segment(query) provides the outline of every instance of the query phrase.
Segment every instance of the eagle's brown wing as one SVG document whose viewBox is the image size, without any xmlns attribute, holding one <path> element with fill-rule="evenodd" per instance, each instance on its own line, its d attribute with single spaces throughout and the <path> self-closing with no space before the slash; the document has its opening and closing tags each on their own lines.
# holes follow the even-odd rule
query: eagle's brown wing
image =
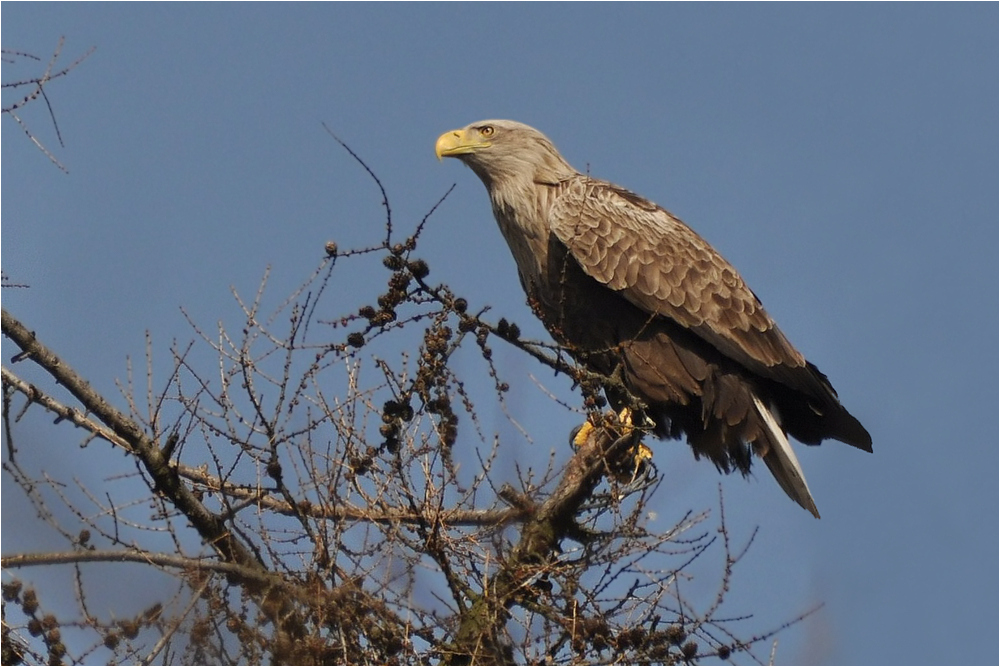
<svg viewBox="0 0 1000 667">
<path fill-rule="evenodd" d="M 667 317 L 685 326 L 748 370 L 811 394 L 833 389 L 817 385 L 812 373 L 802 373 L 808 363 L 782 333 L 734 268 L 708 243 L 668 211 L 625 189 L 581 175 L 558 184 L 560 190 L 549 211 L 550 229 L 567 248 L 587 274 L 621 294 L 628 301 L 647 312 Z"/>
<path fill-rule="evenodd" d="M 655 204 L 623 188 L 579 174 L 556 185 L 548 212 L 549 228 L 587 274 L 645 312 L 670 319 L 688 329 L 753 375 L 782 384 L 796 395 L 794 411 L 784 415 L 787 425 L 801 441 L 812 444 L 831 437 L 871 452 L 871 437 L 861 424 L 842 407 L 828 379 L 793 347 L 734 268 L 708 243 L 673 215 Z M 799 410 L 807 417 L 799 420 Z"/>
</svg>

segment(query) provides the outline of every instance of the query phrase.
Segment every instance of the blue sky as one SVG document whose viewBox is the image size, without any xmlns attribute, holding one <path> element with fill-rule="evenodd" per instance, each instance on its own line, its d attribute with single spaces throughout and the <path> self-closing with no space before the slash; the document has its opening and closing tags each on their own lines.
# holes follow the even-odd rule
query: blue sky
<svg viewBox="0 0 1000 667">
<path fill-rule="evenodd" d="M 3 120 L 3 270 L 30 290 L 4 290 L 3 303 L 109 394 L 126 371 L 125 356 L 142 359 L 147 329 L 159 346 L 192 336 L 179 307 L 203 323 L 235 315 L 229 286 L 250 294 L 269 265 L 274 295 L 285 295 L 306 276 L 329 238 L 348 248 L 377 241 L 383 220 L 376 188 L 320 126 L 325 123 L 363 157 L 385 184 L 399 225 L 414 225 L 454 182 L 458 187 L 431 220 L 419 248 L 439 280 L 543 337 L 531 318 L 480 182 L 457 161 L 435 162 L 432 145 L 441 132 L 484 118 L 513 118 L 542 129 L 577 169 L 617 182 L 665 206 L 713 243 L 741 272 L 793 343 L 828 375 L 845 403 L 873 434 L 872 456 L 834 442 L 799 452 L 824 519 L 816 521 L 783 496 L 767 475 L 724 480 L 728 519 L 740 530 L 761 529 L 734 593 L 770 627 L 823 600 L 823 611 L 782 635 L 777 661 L 875 664 L 992 663 L 997 662 L 997 422 L 992 422 L 995 315 L 981 305 L 997 266 L 997 4 L 761 5 L 290 5 L 3 3 L 2 46 L 47 56 L 64 34 L 66 61 L 95 45 L 96 53 L 49 91 L 66 147 L 59 147 L 40 105 L 24 117 L 71 172 L 57 171 L 8 117 Z M 685 447 L 666 442 L 655 449 L 665 481 L 653 503 L 662 511 L 713 503 L 719 478 L 709 464 L 693 462 Z M 5 554 L 12 546 L 12 490 L 4 485 Z M 549 426 L 562 443 L 573 415 Z M 523 397 L 519 409 L 530 413 L 540 396 Z M 511 375 L 538 371 L 511 361 Z M 22 72 L 4 63 L 4 81 Z"/>
</svg>

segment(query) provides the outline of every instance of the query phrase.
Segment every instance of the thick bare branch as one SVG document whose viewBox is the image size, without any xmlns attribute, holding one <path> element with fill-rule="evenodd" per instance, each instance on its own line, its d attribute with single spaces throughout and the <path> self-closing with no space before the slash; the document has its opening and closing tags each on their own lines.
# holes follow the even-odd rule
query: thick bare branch
<svg viewBox="0 0 1000 667">
<path fill-rule="evenodd" d="M 557 487 L 537 509 L 523 527 L 520 539 L 509 558 L 491 580 L 485 591 L 461 615 L 461 622 L 452 645 L 442 650 L 447 664 L 510 664 L 513 657 L 501 639 L 507 619 L 507 609 L 523 595 L 531 582 L 546 571 L 555 557 L 563 540 L 570 535 L 579 534 L 576 520 L 594 489 L 617 459 L 638 445 L 642 433 L 633 429 L 623 435 L 607 425 L 589 430 L 585 441 L 567 465 Z"/>
<path fill-rule="evenodd" d="M 91 413 L 121 439 L 141 462 L 153 481 L 155 488 L 169 499 L 191 522 L 206 543 L 212 546 L 224 559 L 252 569 L 264 569 L 264 565 L 227 529 L 222 519 L 209 511 L 195 496 L 188 487 L 180 482 L 175 471 L 152 438 L 145 433 L 137 423 L 115 408 L 69 365 L 39 341 L 31 331 L 4 309 L 2 313 L 2 332 L 20 347 L 24 355 L 49 373 L 59 384 L 63 386 Z"/>
</svg>

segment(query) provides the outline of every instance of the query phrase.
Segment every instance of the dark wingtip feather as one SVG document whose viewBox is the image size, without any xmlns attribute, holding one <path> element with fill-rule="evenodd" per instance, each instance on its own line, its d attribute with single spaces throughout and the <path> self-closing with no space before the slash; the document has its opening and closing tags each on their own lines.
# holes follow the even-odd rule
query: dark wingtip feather
<svg viewBox="0 0 1000 667">
<path fill-rule="evenodd" d="M 858 420 L 844 408 L 831 423 L 831 437 L 869 453 L 873 452 L 871 435 Z"/>
</svg>

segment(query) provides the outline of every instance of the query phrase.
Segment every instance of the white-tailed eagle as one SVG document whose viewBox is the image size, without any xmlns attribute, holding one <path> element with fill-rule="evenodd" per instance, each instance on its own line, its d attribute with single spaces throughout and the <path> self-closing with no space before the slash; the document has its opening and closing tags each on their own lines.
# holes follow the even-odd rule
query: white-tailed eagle
<svg viewBox="0 0 1000 667">
<path fill-rule="evenodd" d="M 436 143 L 437 157 L 456 157 L 470 167 L 486 185 L 497 222 L 515 258 L 522 285 L 535 312 L 555 338 L 579 361 L 600 375 L 619 377 L 632 394 L 643 401 L 660 437 L 687 438 L 697 457 L 709 457 L 721 471 L 749 472 L 752 452 L 760 455 L 785 493 L 818 518 L 819 514 L 786 433 L 809 445 L 830 437 L 871 453 L 871 436 L 842 405 L 827 378 L 792 346 L 736 271 L 711 245 L 665 209 L 619 186 L 579 173 L 565 161 L 548 138 L 528 125 L 506 120 L 487 120 L 441 134 Z M 621 400 L 605 387 L 612 404 Z"/>
</svg>

